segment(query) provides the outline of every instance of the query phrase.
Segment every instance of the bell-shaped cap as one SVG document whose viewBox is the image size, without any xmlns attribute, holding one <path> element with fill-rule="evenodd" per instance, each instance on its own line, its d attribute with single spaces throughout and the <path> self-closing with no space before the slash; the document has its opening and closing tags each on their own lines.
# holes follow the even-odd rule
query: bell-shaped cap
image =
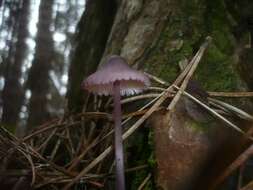
<svg viewBox="0 0 253 190">
<path fill-rule="evenodd" d="M 150 82 L 148 77 L 143 73 L 134 69 L 130 68 L 130 67 L 122 57 L 113 55 L 115 56 L 113 56 L 109 57 L 103 65 L 94 73 L 84 80 L 82 86 L 89 91 L 99 95 L 113 95 L 113 84 L 117 81 L 121 82 L 120 83 L 120 94 L 123 95 L 131 95 L 139 93 L 150 85 Z"/>
</svg>

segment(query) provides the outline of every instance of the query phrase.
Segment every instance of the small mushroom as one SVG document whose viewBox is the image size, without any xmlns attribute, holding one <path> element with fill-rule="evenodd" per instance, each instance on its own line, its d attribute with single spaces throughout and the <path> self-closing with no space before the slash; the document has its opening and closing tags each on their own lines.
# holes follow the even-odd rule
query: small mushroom
<svg viewBox="0 0 253 190">
<path fill-rule="evenodd" d="M 149 78 L 143 73 L 133 69 L 129 67 L 125 59 L 119 56 L 114 55 L 109 57 L 105 62 L 98 70 L 83 81 L 83 87 L 89 91 L 99 95 L 112 95 L 114 102 L 114 110 L 115 132 L 115 149 L 116 171 L 116 190 L 125 190 L 124 162 L 123 153 L 121 118 L 121 105 L 120 103 L 121 95 L 131 95 L 136 94 L 141 92 L 150 85 Z"/>
</svg>

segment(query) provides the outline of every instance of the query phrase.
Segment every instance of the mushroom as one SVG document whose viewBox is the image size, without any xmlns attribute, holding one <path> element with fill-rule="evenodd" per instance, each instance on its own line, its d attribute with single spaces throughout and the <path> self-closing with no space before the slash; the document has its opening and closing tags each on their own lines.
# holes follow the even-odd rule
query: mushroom
<svg viewBox="0 0 253 190">
<path fill-rule="evenodd" d="M 115 124 L 115 149 L 116 171 L 116 190 L 125 190 L 124 162 L 123 152 L 121 118 L 121 106 L 120 102 L 121 96 L 128 95 L 133 95 L 141 92 L 150 85 L 149 78 L 143 73 L 134 69 L 130 68 L 125 59 L 119 56 L 115 55 L 109 57 L 105 62 L 97 71 L 84 80 L 82 86 L 90 92 L 100 95 L 112 95 L 114 103 L 114 111 L 113 115 Z"/>
</svg>

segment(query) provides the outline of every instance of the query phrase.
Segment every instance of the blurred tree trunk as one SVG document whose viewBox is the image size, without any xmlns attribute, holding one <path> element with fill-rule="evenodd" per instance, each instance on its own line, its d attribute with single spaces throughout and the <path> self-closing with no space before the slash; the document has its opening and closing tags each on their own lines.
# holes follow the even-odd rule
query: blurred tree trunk
<svg viewBox="0 0 253 190">
<path fill-rule="evenodd" d="M 51 68 L 52 60 L 54 51 L 52 33 L 53 12 L 53 8 L 54 0 L 42 0 L 39 7 L 39 12 L 38 29 L 36 39 L 36 45 L 34 59 L 32 63 L 32 66 L 29 72 L 27 84 L 29 89 L 31 93 L 31 96 L 28 107 L 28 114 L 29 114 L 27 123 L 29 128 L 42 123 L 46 121 L 50 118 L 48 107 L 49 85 L 50 87 L 49 78 L 49 72 Z"/>
<path fill-rule="evenodd" d="M 30 0 L 24 0 L 20 2 L 21 7 L 18 9 L 15 22 L 15 26 L 13 32 L 12 44 L 9 50 L 9 54 L 7 59 L 5 71 L 4 75 L 5 83 L 4 88 L 2 93 L 3 107 L 2 124 L 6 126 L 15 127 L 17 124 L 19 119 L 19 115 L 21 108 L 23 102 L 24 94 L 23 88 L 21 83 L 22 67 L 26 57 L 27 52 L 27 48 L 26 40 L 29 34 L 28 31 L 29 12 L 30 4 Z"/>
<path fill-rule="evenodd" d="M 85 10 L 81 18 L 77 28 L 77 33 L 75 38 L 74 47 L 75 47 L 72 53 L 72 58 L 70 67 L 69 72 L 69 77 L 67 97 L 68 99 L 68 108 L 70 112 L 81 112 L 84 101 L 83 96 L 83 92 L 81 89 L 81 83 L 84 77 L 84 76 L 88 76 L 91 72 L 95 71 L 103 54 L 107 39 L 111 29 L 116 9 L 116 2 L 113 0 L 88 0 L 86 4 Z"/>
<path fill-rule="evenodd" d="M 87 1 L 86 10 L 79 25 L 78 40 L 69 73 L 69 86 L 68 93 L 69 111 L 80 111 L 88 94 L 81 91 L 80 85 L 84 77 L 93 72 L 106 56 L 112 54 L 117 54 L 126 58 L 130 64 L 143 69 L 171 83 L 180 73 L 179 61 L 189 60 L 198 49 L 207 36 L 211 36 L 213 40 L 194 75 L 194 79 L 199 81 L 206 91 L 239 91 L 248 90 L 249 86 L 253 83 L 253 79 L 248 76 L 246 81 L 240 69 L 241 54 L 237 53 L 239 45 L 243 50 L 251 38 L 246 36 L 246 41 L 239 40 L 235 33 L 236 29 L 243 29 L 240 33 L 249 32 L 249 27 L 241 28 L 241 24 L 234 17 L 238 16 L 229 11 L 230 2 L 217 0 L 162 0 L 158 1 L 148 0 L 120 0 L 118 5 L 115 17 L 111 28 L 106 29 L 111 32 L 105 36 L 103 25 L 93 24 L 105 21 L 109 16 L 98 17 L 101 13 L 93 9 L 103 3 L 101 1 Z M 230 129 L 224 132 L 224 125 L 219 122 L 209 135 L 212 123 L 202 124 L 185 111 L 183 118 L 179 113 L 168 113 L 160 113 L 157 122 L 152 123 L 155 134 L 155 153 L 157 165 L 157 187 L 163 190 L 179 190 L 204 189 L 212 179 L 209 174 L 214 174 L 212 170 L 218 165 L 228 164 L 225 154 L 229 149 L 238 153 L 238 149 L 233 149 L 234 143 L 240 138 Z M 239 106 L 253 111 L 251 102 L 247 100 L 238 102 Z M 140 183 L 145 179 L 144 173 L 135 175 L 134 181 L 141 178 Z M 168 131 L 175 131 L 176 141 L 170 138 Z M 103 43 L 99 44 L 94 38 L 98 39 L 103 34 Z M 248 6 L 253 3 L 248 1 L 241 6 Z M 175 118 L 176 125 L 172 122 L 171 117 Z M 202 184 L 201 182 L 204 176 L 208 176 Z M 159 122 L 166 122 L 160 127 Z M 217 159 L 217 152 L 221 160 Z M 131 185 L 131 189 L 138 188 Z M 219 140 L 215 141 L 218 135 Z M 145 153 L 145 147 L 142 152 Z M 175 168 L 177 172 L 173 173 Z"/>
</svg>

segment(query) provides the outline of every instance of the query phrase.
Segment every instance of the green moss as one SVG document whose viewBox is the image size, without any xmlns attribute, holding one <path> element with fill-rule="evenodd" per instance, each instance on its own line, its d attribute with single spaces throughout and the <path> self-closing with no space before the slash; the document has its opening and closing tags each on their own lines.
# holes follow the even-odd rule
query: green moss
<svg viewBox="0 0 253 190">
<path fill-rule="evenodd" d="M 231 57 L 231 56 L 225 54 L 220 51 L 215 45 L 211 45 L 208 50 L 206 54 L 200 64 L 196 73 L 195 78 L 202 84 L 204 88 L 209 90 L 212 91 L 231 91 L 236 89 L 237 88 L 237 84 L 240 79 L 238 74 L 235 71 L 233 61 Z"/>
<path fill-rule="evenodd" d="M 16 126 L 14 125 L 2 125 L 2 127 L 3 127 L 9 131 L 10 133 L 15 134 Z"/>
<path fill-rule="evenodd" d="M 187 125 L 185 125 L 193 129 L 194 131 L 199 132 L 204 132 L 209 130 L 210 128 L 210 122 L 205 123 L 201 122 L 197 122 L 193 120 L 189 120 Z"/>
<path fill-rule="evenodd" d="M 145 64 L 147 71 L 162 78 L 167 81 L 172 82 L 177 77 L 180 72 L 180 67 L 179 69 L 178 63 L 182 60 L 189 58 L 193 55 L 195 44 L 199 42 L 200 38 L 202 38 L 202 32 L 199 32 L 199 28 L 203 28 L 202 20 L 203 10 L 203 5 L 202 1 L 196 1 L 182 0 L 177 2 L 178 3 L 177 7 L 183 6 L 179 9 L 175 9 L 175 11 L 169 19 L 164 30 L 161 35 L 156 47 L 154 51 L 152 51 Z"/>
<path fill-rule="evenodd" d="M 240 83 L 240 79 L 238 73 L 236 72 L 235 65 L 232 55 L 234 50 L 235 45 L 235 41 L 232 33 L 231 32 L 231 27 L 228 21 L 226 14 L 226 9 L 224 6 L 223 1 L 218 0 L 210 1 L 206 0 L 205 21 L 206 19 L 204 34 L 209 35 L 213 38 L 212 44 L 208 47 L 207 51 L 202 60 L 199 66 L 195 75 L 197 80 L 201 82 L 205 89 L 216 91 L 229 91 L 237 89 L 238 83 Z"/>
<path fill-rule="evenodd" d="M 223 1 L 217 0 L 210 1 L 206 0 L 206 7 L 205 14 L 204 16 L 206 21 L 205 24 L 205 28 L 206 32 L 210 34 L 213 38 L 215 43 L 219 49 L 225 53 L 230 54 L 232 53 L 234 44 L 233 36 L 231 32 L 231 28 L 227 15 L 227 11 L 225 6 L 224 5 Z"/>
<path fill-rule="evenodd" d="M 132 189 L 133 190 L 138 189 L 139 186 L 148 175 L 150 173 L 152 173 L 155 162 L 153 151 L 153 147 L 151 143 L 153 144 L 153 132 L 150 132 L 150 129 L 146 128 L 143 128 L 142 131 L 134 136 L 134 140 L 131 144 L 127 145 L 130 146 L 127 148 L 131 148 L 131 159 L 128 167 L 134 167 L 147 164 L 150 167 L 148 167 L 144 169 L 138 170 L 135 172 L 131 173 L 130 172 L 126 179 L 132 180 L 128 182 L 128 189 Z M 154 189 L 154 185 L 153 178 L 151 178 L 146 185 L 144 189 L 149 190 Z"/>
<path fill-rule="evenodd" d="M 154 132 L 152 128 L 151 128 L 149 132 L 148 139 L 148 144 L 150 148 L 150 154 L 148 160 L 148 164 L 151 169 L 155 168 L 156 166 L 156 160 L 154 154 Z"/>
<path fill-rule="evenodd" d="M 206 53 L 200 63 L 194 76 L 198 80 L 200 81 L 206 90 L 216 90 L 220 91 L 233 90 L 237 89 L 238 84 L 241 82 L 239 76 L 235 71 L 235 65 L 232 56 L 235 46 L 235 42 L 227 16 L 225 7 L 223 1 L 217 0 L 212 1 L 204 0 L 182 0 L 177 2 L 180 9 L 175 10 L 174 15 L 167 22 L 167 26 L 162 33 L 155 49 L 148 58 L 145 67 L 147 71 L 168 81 L 169 82 L 173 82 L 180 72 L 178 64 L 181 60 L 187 59 L 191 59 L 193 55 L 198 49 L 200 45 L 204 40 L 206 36 L 211 36 L 213 39 L 212 43 L 208 48 Z"/>
<path fill-rule="evenodd" d="M 140 170 L 142 171 L 137 172 L 132 184 L 130 189 L 137 190 L 140 185 L 147 176 L 149 174 L 144 170 Z M 148 185 L 147 183 L 144 189 L 147 190 L 152 190 L 151 185 L 152 187 L 151 182 L 148 182 Z"/>
</svg>

